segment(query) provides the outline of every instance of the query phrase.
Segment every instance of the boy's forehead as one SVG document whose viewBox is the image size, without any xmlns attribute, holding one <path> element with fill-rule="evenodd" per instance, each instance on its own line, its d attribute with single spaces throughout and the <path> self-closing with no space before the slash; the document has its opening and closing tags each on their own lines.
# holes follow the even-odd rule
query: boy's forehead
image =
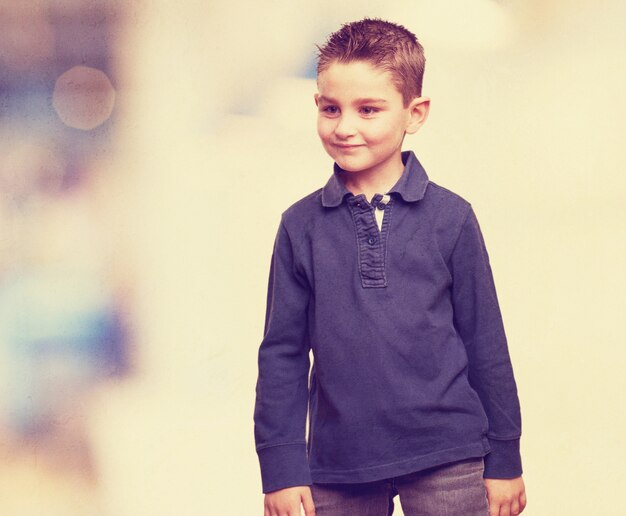
<svg viewBox="0 0 626 516">
<path fill-rule="evenodd" d="M 394 83 L 390 72 L 377 67 L 366 61 L 352 61 L 345 63 L 336 61 L 329 64 L 325 69 L 318 73 L 317 84 L 321 97 L 330 98 L 345 94 L 370 99 L 382 99 L 401 94 Z"/>
</svg>

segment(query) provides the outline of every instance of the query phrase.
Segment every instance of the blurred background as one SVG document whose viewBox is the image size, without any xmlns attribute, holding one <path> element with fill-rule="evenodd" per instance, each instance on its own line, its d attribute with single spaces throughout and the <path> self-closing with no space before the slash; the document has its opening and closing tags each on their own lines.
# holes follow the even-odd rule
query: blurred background
<svg viewBox="0 0 626 516">
<path fill-rule="evenodd" d="M 251 2 L 150 1 L 0 0 L 0 514 L 10 516 L 262 515 L 263 500 L 252 426 L 257 353 L 262 336 L 270 254 L 282 210 L 324 184 L 333 170 L 315 132 L 315 47 L 344 22 L 373 15 L 401 23 L 417 34 L 427 53 L 424 93 L 433 99 L 428 124 L 404 145 L 415 150 L 433 180 L 470 199 L 481 222 L 497 284 L 522 405 L 522 450 L 530 516 L 626 514 L 626 502 L 620 496 L 626 452 L 624 317 L 626 274 L 625 90 L 626 4 L 617 0 L 493 0 L 297 2 L 282 0 Z"/>
</svg>

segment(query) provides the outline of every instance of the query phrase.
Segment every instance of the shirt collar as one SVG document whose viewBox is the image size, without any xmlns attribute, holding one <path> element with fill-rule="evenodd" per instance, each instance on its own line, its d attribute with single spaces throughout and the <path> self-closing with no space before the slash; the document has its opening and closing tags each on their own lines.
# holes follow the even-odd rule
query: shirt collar
<svg viewBox="0 0 626 516">
<path fill-rule="evenodd" d="M 404 151 L 401 155 L 405 167 L 401 176 L 392 188 L 385 193 L 390 194 L 394 192 L 399 194 L 404 201 L 410 202 L 417 201 L 423 198 L 428 182 L 428 176 L 413 151 Z M 326 207 L 335 207 L 340 205 L 346 195 L 351 193 L 344 184 L 342 177 L 348 173 L 343 170 L 335 163 L 333 173 L 322 190 L 322 204 Z"/>
</svg>

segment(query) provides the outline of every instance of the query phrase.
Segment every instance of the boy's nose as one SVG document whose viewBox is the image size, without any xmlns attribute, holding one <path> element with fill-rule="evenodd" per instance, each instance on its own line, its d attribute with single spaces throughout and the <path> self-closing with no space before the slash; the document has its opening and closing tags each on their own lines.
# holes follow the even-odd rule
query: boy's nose
<svg viewBox="0 0 626 516">
<path fill-rule="evenodd" d="M 356 134 L 356 126 L 353 120 L 349 117 L 342 117 L 338 119 L 338 120 L 334 130 L 335 134 L 338 138 L 346 138 L 352 136 Z"/>
</svg>

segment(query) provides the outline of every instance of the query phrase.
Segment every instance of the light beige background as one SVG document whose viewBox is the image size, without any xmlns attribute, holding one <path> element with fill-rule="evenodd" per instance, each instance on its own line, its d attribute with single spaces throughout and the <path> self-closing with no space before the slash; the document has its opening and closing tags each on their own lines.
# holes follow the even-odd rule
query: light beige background
<svg viewBox="0 0 626 516">
<path fill-rule="evenodd" d="M 530 516 L 625 514 L 622 467 L 626 458 L 624 398 L 626 354 L 624 350 L 625 262 L 625 109 L 624 34 L 625 4 L 619 1 L 484 1 L 410 2 L 308 2 L 168 2 L 160 0 L 138 8 L 132 31 L 121 41 L 123 65 L 132 88 L 124 105 L 115 166 L 129 171 L 118 187 L 119 208 L 129 214 L 122 236 L 136 268 L 137 334 L 141 367 L 139 376 L 104 392 L 95 404 L 90 425 L 100 473 L 100 491 L 106 513 L 121 516 L 156 514 L 261 515 L 263 501 L 252 427 L 257 351 L 262 335 L 271 248 L 282 210 L 324 184 L 332 167 L 315 134 L 314 81 L 297 77 L 314 45 L 342 22 L 373 14 L 403 23 L 419 35 L 428 53 L 424 92 L 433 99 L 429 123 L 404 146 L 415 150 L 432 179 L 471 201 L 481 222 L 494 270 L 522 404 L 523 426 L 522 449 Z"/>
</svg>

